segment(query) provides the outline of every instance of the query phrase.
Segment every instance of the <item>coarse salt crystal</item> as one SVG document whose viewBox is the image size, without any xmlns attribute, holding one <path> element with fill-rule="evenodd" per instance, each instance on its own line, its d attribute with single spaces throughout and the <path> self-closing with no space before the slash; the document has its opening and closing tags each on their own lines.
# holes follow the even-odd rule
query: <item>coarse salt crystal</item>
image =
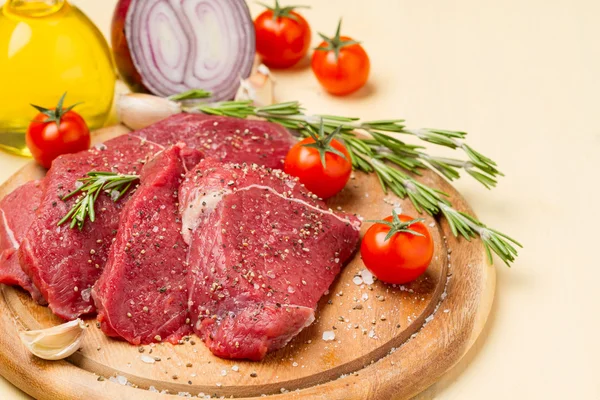
<svg viewBox="0 0 600 400">
<path fill-rule="evenodd" d="M 240 371 L 239 370 L 239 366 L 237 365 L 235 365 L 231 367 L 232 370 L 236 372 Z"/>
<path fill-rule="evenodd" d="M 116 190 L 112 190 L 110 193 L 111 200 L 116 201 L 118 200 L 120 196 L 120 192 Z"/>
<path fill-rule="evenodd" d="M 324 341 L 333 341 L 335 338 L 335 333 L 332 331 L 326 331 L 324 332 L 322 337 Z"/>
<path fill-rule="evenodd" d="M 227 375 L 227 371 L 226 370 L 222 370 L 221 373 L 222 376 L 226 376 Z"/>
<path fill-rule="evenodd" d="M 146 355 L 142 355 L 140 358 L 142 362 L 149 364 L 153 364 L 155 363 L 155 359 L 152 357 Z"/>
<path fill-rule="evenodd" d="M 355 276 L 353 279 L 353 283 L 357 285 L 361 285 L 363 283 L 363 279 L 359 276 Z"/>
<path fill-rule="evenodd" d="M 115 377 L 115 381 L 121 385 L 126 386 L 128 382 L 127 378 L 124 376 L 119 375 Z M 110 378 L 109 380 L 111 380 Z"/>
<path fill-rule="evenodd" d="M 369 300 L 368 299 L 369 297 L 367 293 L 364 293 L 361 297 L 363 301 Z"/>
<path fill-rule="evenodd" d="M 293 362 L 292 365 L 293 367 L 297 367 L 298 365 L 298 363 L 297 362 Z"/>
<path fill-rule="evenodd" d="M 361 271 L 361 275 L 362 279 L 365 284 L 370 285 L 374 283 L 374 279 L 373 274 L 367 269 L 365 269 Z"/>
</svg>

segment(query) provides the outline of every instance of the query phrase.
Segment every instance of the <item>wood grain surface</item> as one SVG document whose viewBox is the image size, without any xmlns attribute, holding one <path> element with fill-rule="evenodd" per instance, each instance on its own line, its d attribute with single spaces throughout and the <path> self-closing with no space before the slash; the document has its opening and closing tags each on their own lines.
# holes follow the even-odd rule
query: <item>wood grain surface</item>
<svg viewBox="0 0 600 400">
<path fill-rule="evenodd" d="M 76 398 L 119 399 L 148 399 L 171 398 L 180 393 L 255 398 L 267 394 L 280 398 L 359 399 L 409 398 L 429 386 L 460 359 L 474 342 L 484 325 L 492 303 L 495 284 L 495 269 L 487 264 L 482 246 L 478 241 L 469 242 L 453 237 L 445 221 L 425 217 L 435 242 L 435 257 L 426 274 L 411 284 L 395 287 L 376 282 L 368 286 L 356 278 L 365 269 L 358 253 L 319 303 L 316 321 L 283 349 L 268 356 L 263 362 L 232 361 L 215 358 L 195 335 L 176 346 L 165 344 L 137 347 L 104 336 L 91 319 L 80 351 L 64 361 L 48 362 L 32 357 L 18 339 L 18 330 L 43 328 L 62 323 L 48 309 L 37 305 L 21 290 L 3 286 L 0 291 L 0 374 L 29 394 L 40 399 Z M 331 208 L 359 214 L 366 220 L 377 219 L 389 214 L 394 207 L 400 207 L 405 213 L 417 215 L 411 203 L 383 193 L 375 176 L 356 173 L 345 190 L 329 202 Z M 0 198 L 24 182 L 42 177 L 44 171 L 31 162 L 0 187 Z M 428 171 L 419 179 L 450 194 L 453 203 L 460 210 L 472 212 L 460 195 L 438 175 Z M 96 132 L 95 141 L 100 142 L 128 131 L 124 127 L 118 126 Z M 323 341 L 323 331 L 334 331 L 334 341 Z M 371 224 L 364 223 L 362 234 Z"/>
</svg>

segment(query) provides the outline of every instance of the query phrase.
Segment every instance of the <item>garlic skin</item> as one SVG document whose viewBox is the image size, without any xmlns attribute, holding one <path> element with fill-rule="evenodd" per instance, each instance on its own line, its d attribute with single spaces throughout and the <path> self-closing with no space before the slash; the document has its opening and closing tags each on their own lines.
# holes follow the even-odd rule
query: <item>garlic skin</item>
<svg viewBox="0 0 600 400">
<path fill-rule="evenodd" d="M 120 121 L 128 127 L 134 130 L 141 129 L 166 118 L 172 115 L 177 114 L 182 112 L 181 106 L 177 103 L 167 99 L 147 94 L 135 93 L 121 95 L 117 101 L 117 113 Z"/>
<path fill-rule="evenodd" d="M 64 359 L 75 353 L 80 347 L 83 335 L 86 327 L 81 318 L 67 323 L 46 329 L 33 331 L 24 331 L 19 334 L 22 342 L 28 349 L 31 353 L 40 358 L 53 361 Z"/>
<path fill-rule="evenodd" d="M 255 66 L 251 75 L 246 79 L 242 79 L 240 82 L 240 87 L 236 95 L 235 100 L 251 100 L 256 107 L 260 107 L 270 105 L 274 103 L 274 91 L 275 81 L 268 67 L 263 64 Z"/>
</svg>

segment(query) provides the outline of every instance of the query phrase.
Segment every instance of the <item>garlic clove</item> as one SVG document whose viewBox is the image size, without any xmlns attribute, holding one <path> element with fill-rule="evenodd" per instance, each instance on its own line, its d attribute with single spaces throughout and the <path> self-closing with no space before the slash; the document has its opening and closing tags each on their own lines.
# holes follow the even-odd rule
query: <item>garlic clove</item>
<svg viewBox="0 0 600 400">
<path fill-rule="evenodd" d="M 41 330 L 19 332 L 21 340 L 31 353 L 40 358 L 47 360 L 60 360 L 70 356 L 80 348 L 81 343 L 86 326 L 81 318 L 61 325 Z"/>
<path fill-rule="evenodd" d="M 275 81 L 268 67 L 263 64 L 256 66 L 249 78 L 240 80 L 240 87 L 236 95 L 235 100 L 251 100 L 255 106 L 259 107 L 274 104 L 274 86 Z"/>
<path fill-rule="evenodd" d="M 182 112 L 181 106 L 177 103 L 164 98 L 147 94 L 133 93 L 121 95 L 117 101 L 117 113 L 121 122 L 128 127 L 135 130 L 141 129 L 175 114 Z"/>
</svg>

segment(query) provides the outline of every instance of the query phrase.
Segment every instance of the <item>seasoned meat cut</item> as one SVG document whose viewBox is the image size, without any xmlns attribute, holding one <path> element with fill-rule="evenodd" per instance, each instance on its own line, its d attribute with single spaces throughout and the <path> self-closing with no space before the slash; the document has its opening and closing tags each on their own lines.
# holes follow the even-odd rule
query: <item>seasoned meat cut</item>
<svg viewBox="0 0 600 400">
<path fill-rule="evenodd" d="M 102 330 L 109 336 L 121 337 L 135 345 L 164 341 L 175 343 L 183 336 L 191 333 L 187 310 L 186 263 L 187 246 L 181 235 L 181 222 L 178 210 L 178 189 L 187 169 L 181 155 L 183 146 L 176 145 L 162 152 L 143 168 L 139 187 L 129 200 L 121 213 L 119 228 L 115 241 L 110 251 L 105 269 L 92 290 Z M 186 154 L 187 161 L 195 160 L 194 164 L 200 160 L 201 153 Z"/>
<path fill-rule="evenodd" d="M 197 114 L 179 114 L 134 133 L 138 136 L 163 145 L 182 142 L 191 147 L 202 151 L 206 157 L 214 158 L 223 162 L 246 163 L 255 163 L 270 168 L 282 168 L 284 159 L 291 147 L 296 141 L 289 131 L 280 125 L 263 121 Z"/>
<path fill-rule="evenodd" d="M 279 170 L 272 170 L 254 165 L 225 164 L 213 159 L 205 159 L 188 174 L 180 189 L 180 208 L 182 215 L 184 240 L 189 244 L 188 261 L 189 265 L 188 280 L 190 316 L 195 331 L 215 355 L 226 358 L 260 360 L 269 352 L 281 348 L 304 328 L 313 322 L 317 302 L 335 279 L 341 268 L 354 252 L 359 239 L 359 221 L 356 217 L 330 211 L 325 203 L 309 193 L 302 185 Z"/>
<path fill-rule="evenodd" d="M 45 188 L 34 220 L 21 243 L 20 250 L 21 266 L 40 290 L 54 314 L 69 320 L 94 312 L 95 308 L 91 296 L 91 288 L 98 278 L 107 259 L 108 251 L 119 226 L 120 212 L 128 197 L 114 203 L 110 196 L 103 194 L 98 197 L 95 206 L 97 220 L 93 223 L 86 223 L 81 230 L 70 228 L 68 223 L 61 226 L 56 225 L 73 205 L 77 199 L 73 198 L 66 201 L 60 199 L 75 188 L 78 179 L 91 170 L 138 174 L 146 161 L 163 148 L 153 143 L 145 143 L 138 137 L 127 135 L 110 140 L 103 145 L 84 152 L 62 156 L 55 160 L 44 181 Z"/>
<path fill-rule="evenodd" d="M 31 181 L 19 187 L 0 201 L 0 283 L 19 286 L 28 291 L 34 299 L 42 305 L 46 302 L 29 277 L 22 270 L 19 262 L 18 251 L 22 239 L 28 230 L 34 218 L 35 212 L 40 203 L 41 190 L 39 181 Z"/>
</svg>

